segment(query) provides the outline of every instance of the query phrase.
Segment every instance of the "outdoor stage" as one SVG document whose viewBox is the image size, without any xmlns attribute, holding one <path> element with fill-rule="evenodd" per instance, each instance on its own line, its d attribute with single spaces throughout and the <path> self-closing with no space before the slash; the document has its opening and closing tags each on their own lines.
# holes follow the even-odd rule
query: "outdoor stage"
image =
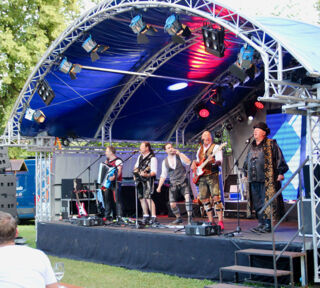
<svg viewBox="0 0 320 288">
<path fill-rule="evenodd" d="M 229 238 L 223 235 L 217 236 L 188 236 L 182 231 L 176 232 L 174 228 L 150 228 L 136 229 L 134 225 L 125 227 L 108 225 L 109 226 L 83 227 L 65 222 L 38 222 L 38 234 L 37 247 L 50 255 L 117 266 L 151 272 L 158 272 L 186 277 L 219 280 L 219 267 L 234 265 L 234 254 L 236 250 L 249 248 L 264 249 L 272 249 L 272 243 L 271 234 L 255 234 L 248 230 L 257 225 L 256 220 L 241 219 L 241 225 L 242 231 L 241 235 Z M 277 249 L 284 247 L 297 229 L 297 222 L 287 222 L 282 225 L 276 233 Z M 253 260 L 255 266 L 262 267 L 272 266 L 271 258 L 257 257 Z M 225 219 L 225 233 L 235 230 L 237 223 L 236 219 Z M 302 238 L 298 238 L 289 246 L 288 251 L 302 251 Z M 163 224 L 171 222 L 174 218 L 161 217 L 159 221 Z M 248 258 L 240 256 L 239 264 L 247 265 Z M 287 268 L 288 263 L 284 261 L 279 263 L 279 267 L 283 269 Z M 223 279 L 232 280 L 232 275 L 227 274 Z M 299 272 L 300 263 L 296 263 L 295 268 Z M 295 277 L 299 277 L 300 273 L 295 273 Z"/>
</svg>

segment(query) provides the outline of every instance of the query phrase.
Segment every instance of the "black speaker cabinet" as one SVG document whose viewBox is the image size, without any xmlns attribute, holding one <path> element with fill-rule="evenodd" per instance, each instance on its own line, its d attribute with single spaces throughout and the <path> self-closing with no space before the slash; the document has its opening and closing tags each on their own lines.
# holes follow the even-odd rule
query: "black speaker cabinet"
<svg viewBox="0 0 320 288">
<path fill-rule="evenodd" d="M 13 217 L 17 217 L 16 196 L 16 175 L 0 174 L 0 210 L 4 212 L 10 213 Z"/>
<path fill-rule="evenodd" d="M 298 223 L 300 229 L 302 227 L 302 223 L 304 222 L 304 231 L 306 236 L 312 237 L 312 217 L 311 210 L 312 212 L 311 205 L 311 199 L 306 199 L 304 200 L 303 201 L 303 217 L 302 216 L 300 211 L 300 207 L 301 203 L 299 201 L 298 206 Z M 315 213 L 320 217 L 320 204 L 316 209 Z M 318 225 L 317 230 L 317 231 L 320 235 L 320 228 Z M 299 233 L 300 236 L 303 234 Z M 303 221 L 302 222 L 302 217 L 303 219 Z"/>
<path fill-rule="evenodd" d="M 74 186 L 73 179 L 62 179 L 61 182 L 61 198 L 64 199 L 70 199 L 73 197 L 71 197 L 73 192 Z"/>
</svg>

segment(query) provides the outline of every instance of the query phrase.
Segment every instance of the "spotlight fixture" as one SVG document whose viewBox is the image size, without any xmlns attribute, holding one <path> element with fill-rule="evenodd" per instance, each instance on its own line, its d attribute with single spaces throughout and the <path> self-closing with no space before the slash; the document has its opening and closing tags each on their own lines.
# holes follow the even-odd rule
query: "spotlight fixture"
<svg viewBox="0 0 320 288">
<path fill-rule="evenodd" d="M 76 74 L 81 72 L 81 66 L 78 64 L 72 64 L 72 63 L 68 61 L 66 57 L 64 57 L 60 63 L 59 68 L 60 71 L 66 74 L 69 74 L 71 79 L 73 80 L 77 79 Z"/>
<path fill-rule="evenodd" d="M 210 116 L 210 112 L 208 108 L 206 106 L 204 102 L 201 102 L 196 105 L 195 110 L 196 114 L 202 119 L 205 119 L 209 117 Z"/>
<path fill-rule="evenodd" d="M 237 61 L 229 67 L 229 70 L 233 76 L 237 77 L 241 82 L 244 82 L 247 77 L 254 79 L 255 75 L 256 68 L 254 64 L 253 65 L 253 60 L 255 53 L 255 52 L 254 48 L 246 43 L 243 46 L 240 50 Z"/>
<path fill-rule="evenodd" d="M 263 103 L 259 101 L 255 101 L 254 104 L 255 107 L 259 110 L 263 110 L 264 108 L 264 104 Z"/>
<path fill-rule="evenodd" d="M 227 130 L 230 131 L 234 128 L 233 127 L 231 123 L 229 122 L 228 122 L 225 127 L 226 127 Z"/>
<path fill-rule="evenodd" d="M 54 92 L 47 81 L 43 79 L 43 80 L 40 81 L 38 86 L 37 91 L 39 95 L 45 104 L 48 105 L 51 103 L 55 96 Z"/>
<path fill-rule="evenodd" d="M 91 35 L 89 35 L 89 37 L 83 42 L 82 46 L 86 52 L 90 53 L 90 56 L 93 63 L 101 57 L 97 54 L 100 53 L 104 53 L 108 48 L 109 50 L 109 46 L 103 45 L 98 44 L 93 40 Z"/>
<path fill-rule="evenodd" d="M 211 94 L 209 99 L 210 103 L 213 103 L 211 104 L 216 105 L 222 107 L 224 102 L 221 91 L 222 91 L 221 87 L 217 87 L 211 90 Z"/>
<path fill-rule="evenodd" d="M 216 131 L 214 135 L 215 135 L 215 138 L 221 138 L 222 137 L 222 133 L 219 129 L 218 131 Z"/>
<path fill-rule="evenodd" d="M 146 24 L 144 20 L 143 19 L 141 14 L 138 14 L 132 19 L 130 24 L 129 26 L 136 35 L 137 33 L 137 40 L 138 44 L 147 44 L 149 41 L 148 37 L 145 35 L 150 35 L 150 36 L 154 35 L 157 30 L 153 27 L 150 25 Z"/>
<path fill-rule="evenodd" d="M 212 54 L 218 57 L 224 57 L 224 53 L 225 49 L 224 40 L 225 33 L 223 27 L 215 28 L 211 26 L 207 25 L 202 27 L 202 32 L 204 45 L 207 52 Z"/>
<path fill-rule="evenodd" d="M 171 14 L 166 20 L 165 27 L 164 25 L 164 30 L 172 37 L 172 41 L 175 43 L 184 44 L 185 42 L 184 38 L 186 38 L 190 36 L 191 35 L 191 31 L 187 25 L 181 24 L 180 19 L 179 21 L 179 16 L 175 14 Z"/>
<path fill-rule="evenodd" d="M 40 110 L 36 110 L 35 112 L 34 110 L 33 116 L 33 120 L 38 123 L 40 124 L 45 122 L 46 118 L 46 117 L 42 111 Z"/>
</svg>

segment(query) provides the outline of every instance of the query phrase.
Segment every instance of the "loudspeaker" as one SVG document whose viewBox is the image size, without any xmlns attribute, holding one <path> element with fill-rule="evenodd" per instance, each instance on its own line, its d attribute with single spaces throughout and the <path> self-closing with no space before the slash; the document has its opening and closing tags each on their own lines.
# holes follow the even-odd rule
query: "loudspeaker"
<svg viewBox="0 0 320 288">
<path fill-rule="evenodd" d="M 304 223 L 304 231 L 306 236 L 311 237 L 312 237 L 312 224 L 311 205 L 311 199 L 306 199 L 304 200 L 303 201 L 303 219 L 304 221 L 302 223 L 302 216 L 300 212 L 300 208 L 301 202 L 298 203 L 298 227 L 301 228 L 303 223 Z M 320 205 L 318 205 L 315 212 L 318 218 L 320 217 Z M 320 227 L 318 225 L 317 229 L 317 231 L 320 235 Z M 301 235 L 303 234 L 299 233 L 300 236 L 303 236 Z"/>
<path fill-rule="evenodd" d="M 16 176 L 14 175 L 3 174 L 1 175 L 0 173 L 0 210 L 4 212 L 10 213 L 13 217 L 17 217 L 16 198 Z"/>
<path fill-rule="evenodd" d="M 74 179 L 62 179 L 61 182 L 61 198 L 64 199 L 71 199 L 74 187 Z"/>
<path fill-rule="evenodd" d="M 0 170 L 8 168 L 12 167 L 11 166 L 8 154 L 8 147 L 6 147 L 0 146 Z"/>
<path fill-rule="evenodd" d="M 248 77 L 248 76 L 245 71 L 246 70 L 242 70 L 238 65 L 234 64 L 232 64 L 229 68 L 230 73 L 237 78 L 242 82 Z"/>
</svg>

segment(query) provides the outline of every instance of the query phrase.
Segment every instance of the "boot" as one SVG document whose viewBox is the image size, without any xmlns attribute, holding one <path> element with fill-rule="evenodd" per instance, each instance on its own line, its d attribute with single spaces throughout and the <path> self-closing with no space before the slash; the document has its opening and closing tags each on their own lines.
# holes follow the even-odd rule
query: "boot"
<svg viewBox="0 0 320 288">
<path fill-rule="evenodd" d="M 219 221 L 218 224 L 221 228 L 221 231 L 225 230 L 224 229 L 224 225 L 223 221 Z"/>
<path fill-rule="evenodd" d="M 183 221 L 181 217 L 177 217 L 173 222 L 170 223 L 173 225 L 175 225 L 183 223 Z"/>
<path fill-rule="evenodd" d="M 143 216 L 142 223 L 143 225 L 147 225 L 149 222 L 149 216 Z"/>
</svg>

